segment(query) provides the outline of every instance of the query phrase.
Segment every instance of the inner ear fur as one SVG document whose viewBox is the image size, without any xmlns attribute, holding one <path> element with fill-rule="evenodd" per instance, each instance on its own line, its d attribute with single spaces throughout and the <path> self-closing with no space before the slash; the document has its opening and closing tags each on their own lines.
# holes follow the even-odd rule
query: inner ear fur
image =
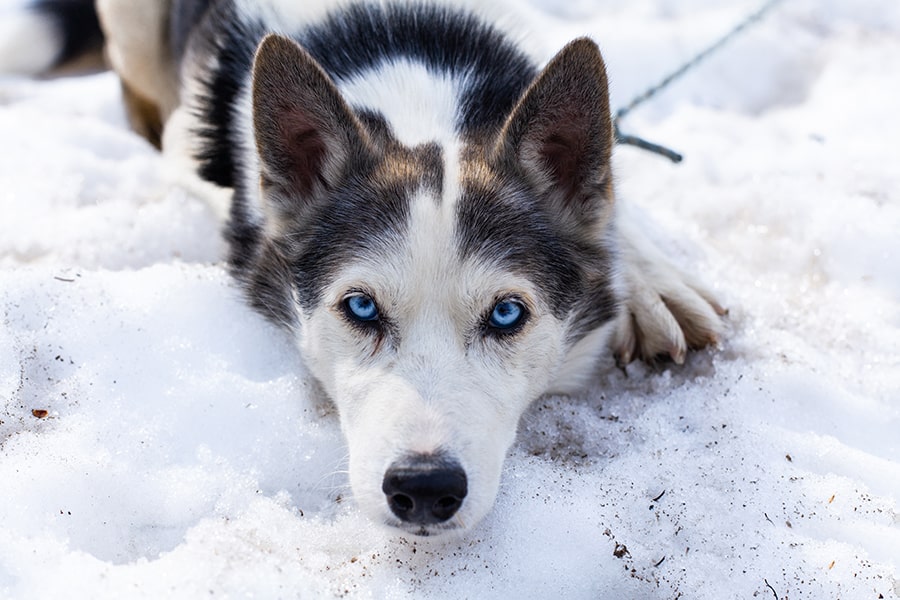
<svg viewBox="0 0 900 600">
<path fill-rule="evenodd" d="M 290 198 L 308 201 L 330 189 L 348 162 L 359 159 L 369 153 L 370 143 L 365 130 L 330 78 L 310 54 L 292 39 L 270 33 L 259 45 L 253 62 L 252 79 L 253 122 L 257 149 L 260 159 L 263 186 L 274 187 Z"/>
<path fill-rule="evenodd" d="M 614 137 L 609 105 L 607 76 L 602 56 L 596 44 L 588 38 L 580 38 L 571 42 L 554 57 L 526 91 L 505 122 L 494 148 L 494 158 L 502 165 L 523 171 L 528 179 L 542 192 L 562 201 L 565 207 L 577 213 L 589 212 L 612 199 L 612 185 L 609 167 Z"/>
</svg>

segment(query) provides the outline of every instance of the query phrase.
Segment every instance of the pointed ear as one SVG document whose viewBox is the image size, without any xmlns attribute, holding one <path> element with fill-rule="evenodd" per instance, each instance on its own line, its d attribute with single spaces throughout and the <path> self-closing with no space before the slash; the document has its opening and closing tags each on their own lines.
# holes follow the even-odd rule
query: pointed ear
<svg viewBox="0 0 900 600">
<path fill-rule="evenodd" d="M 310 200 L 330 189 L 348 163 L 366 153 L 369 145 L 365 130 L 330 78 L 308 52 L 291 39 L 271 33 L 263 39 L 255 55 L 252 73 L 253 120 L 256 144 L 261 163 L 262 186 L 279 191 L 283 198 Z"/>
<path fill-rule="evenodd" d="M 613 143 L 613 128 L 610 113 L 605 66 L 597 44 L 586 38 L 580 38 L 570 43 L 555 56 L 524 94 L 505 123 L 494 149 L 494 155 L 504 166 L 521 169 L 538 189 L 558 200 L 576 214 L 592 213 L 598 202 L 605 205 L 612 195 L 610 160 Z"/>
</svg>

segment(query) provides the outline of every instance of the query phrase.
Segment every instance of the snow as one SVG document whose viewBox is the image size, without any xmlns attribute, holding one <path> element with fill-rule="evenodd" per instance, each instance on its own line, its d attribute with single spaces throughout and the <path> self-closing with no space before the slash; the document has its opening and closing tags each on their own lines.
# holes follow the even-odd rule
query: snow
<svg viewBox="0 0 900 600">
<path fill-rule="evenodd" d="M 897 66 L 900 62 L 900 4 L 889 0 L 787 0 L 758 25 L 623 123 L 627 130 L 672 146 L 687 156 L 678 166 L 632 148 L 618 148 L 615 157 L 620 196 L 642 208 L 674 260 L 707 280 L 730 310 L 729 334 L 718 350 L 693 353 L 685 365 L 600 370 L 594 388 L 579 398 L 541 398 L 523 420 L 493 512 L 465 538 L 407 541 L 364 520 L 348 494 L 343 443 L 335 414 L 316 394 L 290 341 L 246 307 L 225 272 L 215 212 L 125 125 L 116 80 L 108 74 L 57 80 L 0 79 L 0 518 L 0 598 L 310 598 L 476 598 L 503 597 L 627 598 L 900 598 L 900 180 Z M 614 106 L 619 106 L 755 9 L 753 1 L 662 0 L 565 3 L 534 0 L 520 9 L 553 48 L 582 33 L 598 39 L 608 61 Z"/>
</svg>

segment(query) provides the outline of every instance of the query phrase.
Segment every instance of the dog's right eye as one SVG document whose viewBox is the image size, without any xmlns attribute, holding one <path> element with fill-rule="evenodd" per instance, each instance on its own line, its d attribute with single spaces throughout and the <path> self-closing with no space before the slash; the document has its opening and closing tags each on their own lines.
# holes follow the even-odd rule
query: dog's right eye
<svg viewBox="0 0 900 600">
<path fill-rule="evenodd" d="M 379 311 L 377 305 L 373 299 L 367 295 L 363 294 L 357 294 L 347 297 L 343 302 L 344 310 L 348 318 L 359 323 L 366 324 L 370 324 L 379 320 Z"/>
</svg>

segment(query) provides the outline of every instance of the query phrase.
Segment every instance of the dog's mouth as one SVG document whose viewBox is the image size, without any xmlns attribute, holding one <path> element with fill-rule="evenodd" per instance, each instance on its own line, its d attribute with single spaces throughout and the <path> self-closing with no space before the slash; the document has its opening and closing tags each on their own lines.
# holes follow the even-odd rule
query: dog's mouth
<svg viewBox="0 0 900 600">
<path fill-rule="evenodd" d="M 405 523 L 398 520 L 390 519 L 385 521 L 385 524 L 391 528 L 399 530 L 405 534 L 421 538 L 430 538 L 443 536 L 461 532 L 464 528 L 462 524 L 458 522 L 443 523 L 439 524 L 425 525 Z"/>
</svg>

